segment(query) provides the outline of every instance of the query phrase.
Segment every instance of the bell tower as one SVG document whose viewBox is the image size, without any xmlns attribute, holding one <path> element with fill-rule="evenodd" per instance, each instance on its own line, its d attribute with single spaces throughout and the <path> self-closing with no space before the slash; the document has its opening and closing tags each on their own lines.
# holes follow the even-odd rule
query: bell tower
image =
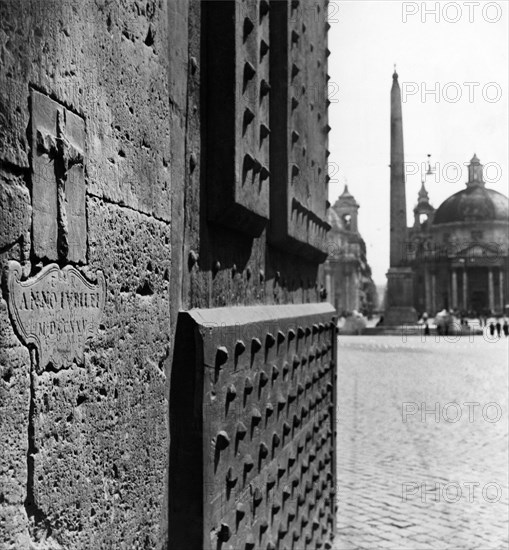
<svg viewBox="0 0 509 550">
<path fill-rule="evenodd" d="M 418 194 L 418 201 L 413 211 L 414 213 L 414 229 L 420 229 L 427 220 L 427 226 L 432 222 L 433 216 L 435 210 L 429 201 L 429 196 L 427 191 L 425 187 L 425 183 L 424 178 L 421 183 L 421 187 Z"/>
<path fill-rule="evenodd" d="M 352 194 L 349 192 L 348 185 L 346 184 L 343 192 L 339 197 L 333 207 L 336 212 L 342 221 L 343 227 L 345 230 L 357 233 L 358 231 L 358 215 L 359 205 Z"/>
</svg>

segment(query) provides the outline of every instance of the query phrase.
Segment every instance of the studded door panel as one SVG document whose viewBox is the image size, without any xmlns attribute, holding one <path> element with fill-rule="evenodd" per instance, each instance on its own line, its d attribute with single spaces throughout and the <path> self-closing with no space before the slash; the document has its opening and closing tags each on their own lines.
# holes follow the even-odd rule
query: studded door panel
<svg viewBox="0 0 509 550">
<path fill-rule="evenodd" d="M 269 98 L 270 94 L 269 73 L 269 1 L 265 0 L 247 2 L 228 0 L 205 3 L 205 16 L 207 23 L 207 41 L 206 56 L 208 71 L 206 97 L 208 118 L 207 125 L 207 163 L 206 186 L 208 219 L 254 236 L 259 236 L 269 218 Z"/>
<path fill-rule="evenodd" d="M 185 548 L 225 549 L 286 548 L 329 548 L 334 527 L 335 461 L 334 443 L 335 407 L 335 326 L 332 322 L 334 311 L 328 303 L 283 306 L 262 306 L 197 310 L 182 313 L 179 319 L 181 342 L 188 342 L 177 350 L 172 388 L 181 388 L 171 398 L 173 438 L 172 464 L 175 480 L 170 492 L 175 522 L 177 548 L 180 540 Z M 203 503 L 202 508 L 193 506 L 193 499 Z M 201 540 L 193 532 L 199 525 Z"/>
<path fill-rule="evenodd" d="M 327 47 L 327 0 L 312 2 L 294 0 L 282 0 L 271 3 L 270 35 L 271 49 L 270 79 L 271 83 L 270 108 L 271 135 L 270 154 L 271 185 L 270 190 L 270 220 L 269 241 L 275 246 L 289 250 L 297 254 L 323 261 L 325 257 L 327 231 L 331 228 L 326 220 L 326 198 L 328 194 L 327 149 L 329 128 L 327 117 L 327 59 L 329 51 Z"/>
</svg>

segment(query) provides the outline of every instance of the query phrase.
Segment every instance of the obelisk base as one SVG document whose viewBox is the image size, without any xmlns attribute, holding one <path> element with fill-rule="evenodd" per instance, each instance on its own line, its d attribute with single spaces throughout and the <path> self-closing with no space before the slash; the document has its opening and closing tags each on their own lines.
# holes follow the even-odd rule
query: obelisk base
<svg viewBox="0 0 509 550">
<path fill-rule="evenodd" d="M 413 290 L 413 270 L 409 267 L 391 267 L 387 273 L 387 299 L 386 308 L 384 316 L 384 326 L 398 326 L 406 324 L 415 324 L 418 319 L 417 313 L 413 306 L 414 293 Z"/>
</svg>

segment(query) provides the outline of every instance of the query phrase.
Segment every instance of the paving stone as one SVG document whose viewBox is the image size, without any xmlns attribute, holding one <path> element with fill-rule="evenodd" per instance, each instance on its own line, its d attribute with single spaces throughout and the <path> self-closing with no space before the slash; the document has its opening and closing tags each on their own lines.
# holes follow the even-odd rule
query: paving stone
<svg viewBox="0 0 509 550">
<path fill-rule="evenodd" d="M 480 337 L 472 342 L 450 343 L 410 339 L 404 344 L 398 336 L 375 337 L 343 337 L 339 338 L 338 379 L 338 478 L 337 509 L 339 526 L 351 526 L 337 531 L 336 548 L 360 548 L 402 550 L 489 550 L 508 547 L 508 422 L 507 340 L 492 345 Z M 489 503 L 481 490 L 492 482 L 499 484 L 500 502 Z M 486 421 L 486 411 L 494 417 L 497 407 L 482 411 L 486 403 L 495 403 L 504 414 L 495 422 Z M 417 404 L 418 412 L 403 418 L 405 404 Z M 457 422 L 448 422 L 458 408 L 450 403 L 458 403 L 462 414 Z M 469 418 L 468 402 L 479 403 L 474 409 L 473 418 Z M 420 409 L 423 402 L 428 412 L 422 420 Z M 473 488 L 473 499 L 469 492 L 469 483 L 479 484 Z M 455 492 L 458 483 L 461 490 L 456 503 Z M 439 415 L 437 423 L 434 411 L 437 402 Z M 403 491 L 406 482 L 408 491 L 405 499 Z M 494 487 L 487 495 L 495 494 Z"/>
</svg>

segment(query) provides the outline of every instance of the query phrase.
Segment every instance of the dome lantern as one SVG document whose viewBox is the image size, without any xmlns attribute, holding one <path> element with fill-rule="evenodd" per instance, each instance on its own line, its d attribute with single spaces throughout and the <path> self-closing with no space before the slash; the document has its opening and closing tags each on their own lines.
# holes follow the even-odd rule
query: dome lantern
<svg viewBox="0 0 509 550">
<path fill-rule="evenodd" d="M 475 185 L 479 185 L 484 186 L 485 184 L 483 178 L 483 166 L 480 162 L 475 152 L 474 155 L 470 161 L 470 163 L 468 166 L 468 178 L 467 187 Z"/>
</svg>

